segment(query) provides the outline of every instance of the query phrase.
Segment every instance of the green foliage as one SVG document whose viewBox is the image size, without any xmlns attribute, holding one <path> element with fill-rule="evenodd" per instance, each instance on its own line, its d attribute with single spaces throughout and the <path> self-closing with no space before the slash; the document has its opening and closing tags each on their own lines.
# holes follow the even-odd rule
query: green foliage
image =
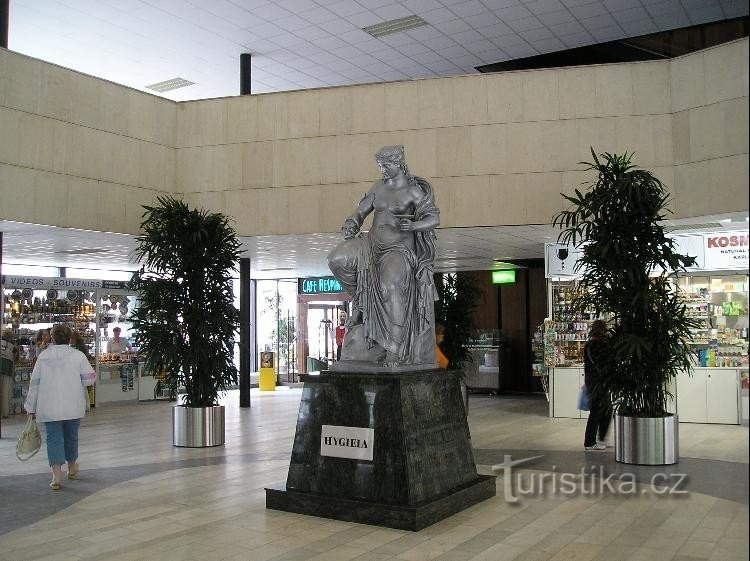
<svg viewBox="0 0 750 561">
<path fill-rule="evenodd" d="M 184 387 L 183 404 L 190 407 L 216 406 L 220 394 L 237 382 L 238 374 L 233 359 L 235 337 L 239 324 L 239 314 L 234 305 L 232 275 L 239 257 L 240 242 L 223 214 L 191 209 L 183 202 L 169 196 L 158 197 L 158 206 L 145 206 L 135 256 L 143 265 L 130 282 L 130 287 L 139 293 L 140 305 L 132 317 L 141 351 L 146 356 L 146 368 L 156 371 L 165 370 L 168 376 L 167 383 L 173 388 Z"/>
<path fill-rule="evenodd" d="M 293 318 L 289 318 L 281 315 L 282 308 L 286 314 L 286 307 L 282 294 L 277 290 L 275 295 L 265 297 L 265 308 L 261 313 L 269 314 L 274 320 L 276 327 L 272 329 L 270 336 L 272 349 L 279 349 L 277 358 L 279 365 L 286 364 L 286 360 L 296 341 L 296 331 Z"/>
<path fill-rule="evenodd" d="M 601 154 L 601 161 L 592 149 L 593 163 L 583 163 L 598 174 L 596 182 L 585 192 L 576 189 L 574 196 L 562 195 L 572 206 L 553 217 L 553 223 L 560 228 L 559 242 L 583 247 L 583 253 L 576 266 L 581 275 L 579 281 L 580 292 L 573 305 L 575 311 L 594 309 L 598 314 L 609 314 L 615 322 L 609 333 L 611 349 L 602 388 L 610 391 L 621 415 L 648 417 L 665 416 L 668 396 L 667 383 L 680 371 L 692 372 L 689 343 L 692 329 L 699 326 L 697 320 L 688 317 L 685 303 L 674 286 L 673 277 L 695 263 L 694 258 L 676 253 L 674 241 L 666 236 L 662 222 L 668 213 L 669 194 L 664 186 L 650 171 L 639 169 L 631 163 L 632 154 Z"/>
<path fill-rule="evenodd" d="M 445 335 L 441 348 L 449 362 L 448 369 L 460 369 L 465 362 L 472 362 L 472 356 L 467 346 L 473 332 L 473 318 L 481 292 L 475 277 L 470 274 L 455 273 L 442 275 L 442 283 L 437 283 L 439 298 L 435 306 L 435 313 L 436 321 L 443 325 Z"/>
</svg>

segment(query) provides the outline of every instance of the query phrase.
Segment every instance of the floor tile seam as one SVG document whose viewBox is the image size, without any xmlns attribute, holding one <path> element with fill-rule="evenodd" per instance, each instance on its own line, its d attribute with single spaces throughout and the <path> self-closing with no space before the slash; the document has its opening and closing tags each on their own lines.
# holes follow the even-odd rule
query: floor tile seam
<svg viewBox="0 0 750 561">
<path fill-rule="evenodd" d="M 197 466 L 190 465 L 185 467 L 206 467 L 210 465 L 231 465 L 237 463 L 247 463 L 243 462 L 225 461 L 228 459 L 240 459 L 254 461 L 283 461 L 288 460 L 287 455 L 277 452 L 250 452 L 252 453 L 218 455 L 196 458 L 166 459 L 162 461 L 130 464 L 125 465 L 121 464 L 110 466 L 86 466 L 81 469 L 82 474 L 95 471 L 140 468 L 144 466 L 152 466 L 193 462 L 205 462 L 204 466 L 196 465 Z M 4 474 L 0 472 L 0 481 L 6 478 L 25 476 L 31 476 L 43 474 L 49 474 L 49 466 L 43 466 L 37 471 Z M 217 461 L 212 463 L 212 459 Z M 155 474 L 164 472 L 154 472 Z"/>
<path fill-rule="evenodd" d="M 59 513 L 64 510 L 78 504 L 82 501 L 94 496 L 101 491 L 109 490 L 116 485 L 137 480 L 158 473 L 224 465 L 228 463 L 225 456 L 213 456 L 206 458 L 197 458 L 167 462 L 161 462 L 146 464 L 138 464 L 138 467 L 148 466 L 155 469 L 151 472 L 143 474 L 133 474 L 132 478 L 125 478 L 118 480 L 111 480 L 106 484 L 81 496 L 77 495 L 72 502 L 62 505 L 60 509 L 52 512 L 46 511 L 44 515 L 28 524 L 14 527 L 5 532 L 0 527 L 0 537 L 9 533 L 29 527 Z M 264 460 L 253 459 L 258 453 L 249 453 L 247 454 L 233 456 L 234 459 L 244 459 L 243 463 L 251 463 Z M 107 470 L 121 472 L 137 466 L 119 466 L 111 468 L 96 469 L 97 473 Z M 48 474 L 22 474 L 30 479 L 47 478 Z M 0 483 L 2 480 L 15 476 L 0 476 Z M 84 469 L 81 474 L 84 478 L 88 470 Z M 195 463 L 195 465 L 176 465 L 174 464 Z"/>
</svg>

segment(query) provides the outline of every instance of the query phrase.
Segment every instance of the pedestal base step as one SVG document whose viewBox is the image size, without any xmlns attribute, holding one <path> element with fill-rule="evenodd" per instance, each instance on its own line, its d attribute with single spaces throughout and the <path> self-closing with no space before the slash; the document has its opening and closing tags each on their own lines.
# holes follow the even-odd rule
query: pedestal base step
<svg viewBox="0 0 750 561">
<path fill-rule="evenodd" d="M 266 508 L 346 521 L 387 527 L 412 531 L 418 531 L 484 500 L 496 495 L 495 476 L 479 475 L 477 479 L 452 491 L 415 505 L 394 505 L 361 500 L 335 497 L 286 489 L 286 484 L 282 483 L 266 488 Z"/>
</svg>

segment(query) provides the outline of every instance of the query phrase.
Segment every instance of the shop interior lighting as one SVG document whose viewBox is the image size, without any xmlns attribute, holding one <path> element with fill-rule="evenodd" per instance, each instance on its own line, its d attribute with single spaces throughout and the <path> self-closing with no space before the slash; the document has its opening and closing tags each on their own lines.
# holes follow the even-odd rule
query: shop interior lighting
<svg viewBox="0 0 750 561">
<path fill-rule="evenodd" d="M 180 77 L 177 77 L 164 81 L 145 86 L 148 89 L 162 93 L 165 92 L 174 90 L 195 84 L 195 83 Z"/>
<path fill-rule="evenodd" d="M 362 28 L 362 30 L 377 38 L 392 34 L 409 30 L 426 25 L 427 25 L 427 22 L 418 16 L 409 16 L 407 17 L 391 20 L 374 25 Z"/>
</svg>

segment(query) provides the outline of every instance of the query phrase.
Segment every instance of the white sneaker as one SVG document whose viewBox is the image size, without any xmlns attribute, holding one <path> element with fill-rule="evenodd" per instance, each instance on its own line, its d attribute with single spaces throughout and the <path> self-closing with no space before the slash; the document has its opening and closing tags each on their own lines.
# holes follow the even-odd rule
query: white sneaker
<svg viewBox="0 0 750 561">
<path fill-rule="evenodd" d="M 585 450 L 590 451 L 601 451 L 606 450 L 606 445 L 598 443 L 597 444 L 590 446 L 585 446 Z"/>
</svg>

